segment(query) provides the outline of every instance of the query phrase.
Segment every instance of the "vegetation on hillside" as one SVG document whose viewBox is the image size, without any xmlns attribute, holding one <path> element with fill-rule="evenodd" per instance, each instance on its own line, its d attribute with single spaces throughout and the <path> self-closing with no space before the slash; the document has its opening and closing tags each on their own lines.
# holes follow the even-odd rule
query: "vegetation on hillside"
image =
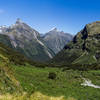
<svg viewBox="0 0 100 100">
<path fill-rule="evenodd" d="M 100 63 L 100 22 L 93 22 L 95 23 L 87 24 L 84 28 L 84 29 L 79 32 L 73 39 L 73 40 L 66 45 L 63 50 L 56 55 L 53 59 L 52 62 L 60 63 L 75 64 L 89 64 Z"/>
<path fill-rule="evenodd" d="M 100 93 L 100 89 L 97 89 L 90 87 L 81 86 L 81 82 L 82 83 L 85 81 L 81 78 L 84 77 L 91 80 L 94 84 L 99 85 L 100 85 L 100 79 L 99 74 L 100 76 L 100 71 L 98 70 L 85 71 L 73 70 L 63 70 L 63 68 L 49 68 L 47 67 L 43 68 L 39 68 L 32 66 L 29 65 L 25 66 L 20 66 L 12 65 L 13 70 L 15 70 L 14 76 L 20 83 L 22 87 L 24 92 L 28 93 L 29 97 L 34 94 L 34 93 L 39 92 L 43 94 L 48 96 L 49 97 L 64 97 L 65 100 L 67 100 L 69 98 L 74 98 L 71 100 L 83 100 L 84 97 L 84 99 L 95 100 L 99 100 L 100 96 L 99 91 Z M 50 73 L 52 73 L 57 76 L 56 77 L 51 79 L 50 77 L 49 79 Z M 34 98 L 33 100 L 35 100 Z M 36 100 L 38 100 L 37 98 Z M 44 100 L 46 100 L 45 98 Z M 53 100 L 55 100 L 54 98 Z M 59 98 L 58 100 L 60 100 Z"/>
</svg>

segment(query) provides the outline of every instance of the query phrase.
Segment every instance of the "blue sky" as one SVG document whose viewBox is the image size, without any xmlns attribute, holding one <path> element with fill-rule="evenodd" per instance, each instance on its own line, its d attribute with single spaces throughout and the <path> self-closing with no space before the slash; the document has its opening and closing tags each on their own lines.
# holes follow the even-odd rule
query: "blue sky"
<svg viewBox="0 0 100 100">
<path fill-rule="evenodd" d="M 85 24 L 96 21 L 100 20 L 100 0 L 0 0 L 0 25 L 10 25 L 14 23 L 15 23 L 16 19 L 19 18 L 20 18 L 25 22 L 35 29 L 41 33 L 43 33 L 48 32 L 51 28 L 56 27 L 60 30 L 62 30 L 69 33 L 75 34 L 82 29 L 85 25 Z"/>
</svg>

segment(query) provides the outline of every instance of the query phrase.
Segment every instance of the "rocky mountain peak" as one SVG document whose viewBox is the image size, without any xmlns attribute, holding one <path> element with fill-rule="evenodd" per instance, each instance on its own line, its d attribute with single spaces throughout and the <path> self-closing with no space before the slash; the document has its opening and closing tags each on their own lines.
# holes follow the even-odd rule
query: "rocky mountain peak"
<svg viewBox="0 0 100 100">
<path fill-rule="evenodd" d="M 48 47 L 52 49 L 52 52 L 53 50 L 55 54 L 59 52 L 59 51 L 63 49 L 63 48 L 68 42 L 72 40 L 73 36 L 71 34 L 65 33 L 62 31 L 58 31 L 58 29 L 56 28 L 52 28 L 54 29 L 50 29 L 52 30 L 50 31 L 43 36 L 45 37 L 43 37 L 45 42 L 47 46 Z"/>
<path fill-rule="evenodd" d="M 57 32 L 58 30 L 58 29 L 54 27 L 55 28 L 53 28 L 49 31 L 51 32 L 54 31 L 52 32 Z"/>
<path fill-rule="evenodd" d="M 21 19 L 19 18 L 17 18 L 16 23 L 17 24 L 23 23 Z"/>
<path fill-rule="evenodd" d="M 15 23 L 16 24 L 12 24 L 11 26 L 8 27 L 10 28 L 23 27 L 25 26 L 25 23 L 19 18 L 18 17 Z M 26 23 L 26 25 L 27 25 L 27 24 Z"/>
<path fill-rule="evenodd" d="M 83 30 L 84 32 L 87 31 L 88 35 L 92 35 L 100 33 L 100 21 L 97 21 L 86 25 L 84 29 Z"/>
<path fill-rule="evenodd" d="M 63 31 L 61 31 L 56 28 L 52 28 L 48 33 L 59 35 L 57 34 L 61 35 L 59 34 L 65 34 L 65 32 Z"/>
<path fill-rule="evenodd" d="M 57 28 L 54 28 L 53 31 L 57 31 Z"/>
<path fill-rule="evenodd" d="M 97 38 L 100 34 L 100 21 L 97 21 L 92 23 L 86 24 L 86 26 L 79 32 L 78 33 L 74 38 L 73 40 L 75 43 L 81 39 L 83 40 L 87 40 L 91 38 L 94 38 L 92 39 L 96 38 L 97 35 Z"/>
</svg>

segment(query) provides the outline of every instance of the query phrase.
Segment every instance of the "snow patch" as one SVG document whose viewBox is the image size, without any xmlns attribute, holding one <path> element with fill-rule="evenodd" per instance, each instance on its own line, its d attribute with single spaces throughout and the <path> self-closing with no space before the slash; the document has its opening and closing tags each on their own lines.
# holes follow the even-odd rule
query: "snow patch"
<svg viewBox="0 0 100 100">
<path fill-rule="evenodd" d="M 58 30 L 56 29 L 58 28 L 54 27 L 53 28 L 52 27 L 50 31 L 54 30 Z"/>
<path fill-rule="evenodd" d="M 17 43 L 15 41 L 11 41 L 11 44 L 16 48 L 17 47 Z"/>
<path fill-rule="evenodd" d="M 46 50 L 46 51 L 50 58 L 53 58 L 51 54 Z"/>
<path fill-rule="evenodd" d="M 7 28 L 7 26 L 5 25 L 1 26 L 0 27 L 1 28 Z"/>
<path fill-rule="evenodd" d="M 39 40 L 37 38 L 37 35 L 35 31 L 34 34 L 35 39 Z"/>
<path fill-rule="evenodd" d="M 54 58 L 52 56 L 47 49 L 47 47 L 39 40 L 37 39 L 39 38 L 36 38 L 37 42 L 42 45 L 45 49 L 46 52 L 50 58 Z"/>
<path fill-rule="evenodd" d="M 0 28 L 0 33 L 2 33 L 2 30 Z"/>
<path fill-rule="evenodd" d="M 37 39 L 37 42 L 43 46 L 45 46 L 41 41 Z"/>
</svg>

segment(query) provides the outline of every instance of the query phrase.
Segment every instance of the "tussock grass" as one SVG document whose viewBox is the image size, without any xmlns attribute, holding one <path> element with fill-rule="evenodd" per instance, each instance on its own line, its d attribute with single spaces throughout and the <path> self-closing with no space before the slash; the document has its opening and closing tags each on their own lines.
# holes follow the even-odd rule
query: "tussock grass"
<svg viewBox="0 0 100 100">
<path fill-rule="evenodd" d="M 75 100 L 77 99 L 75 99 L 71 97 L 70 97 L 67 99 L 66 99 L 62 96 L 58 97 L 47 96 L 39 92 L 35 92 L 35 93 L 28 97 L 28 94 L 27 93 L 23 93 L 23 95 L 14 94 L 12 95 L 10 94 L 0 95 L 0 100 Z"/>
</svg>

